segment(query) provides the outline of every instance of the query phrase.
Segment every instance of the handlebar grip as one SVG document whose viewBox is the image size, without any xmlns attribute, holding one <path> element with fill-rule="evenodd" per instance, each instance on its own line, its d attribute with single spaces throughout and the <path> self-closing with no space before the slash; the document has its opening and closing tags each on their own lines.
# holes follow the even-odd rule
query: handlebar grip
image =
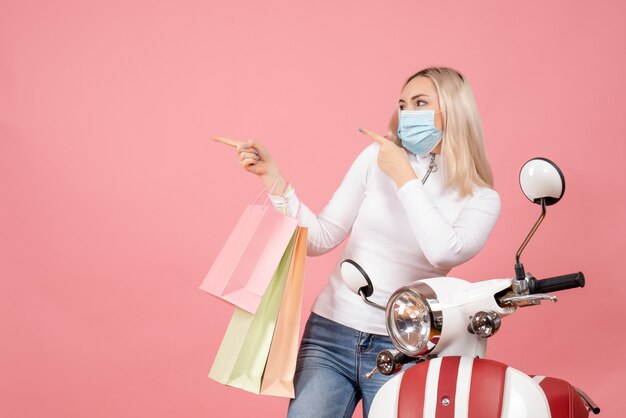
<svg viewBox="0 0 626 418">
<path fill-rule="evenodd" d="M 575 273 L 538 280 L 532 280 L 529 284 L 529 294 L 548 293 L 580 287 L 585 287 L 585 279 L 582 272 Z"/>
</svg>

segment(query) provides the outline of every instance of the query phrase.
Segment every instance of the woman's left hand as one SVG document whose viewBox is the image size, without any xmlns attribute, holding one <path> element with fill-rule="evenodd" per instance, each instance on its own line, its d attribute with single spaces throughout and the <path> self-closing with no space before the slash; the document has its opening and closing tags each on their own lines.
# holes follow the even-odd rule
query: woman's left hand
<svg viewBox="0 0 626 418">
<path fill-rule="evenodd" d="M 398 188 L 402 187 L 405 183 L 417 177 L 410 163 L 407 153 L 404 148 L 398 146 L 391 140 L 376 133 L 364 128 L 360 128 L 359 131 L 381 145 L 377 160 L 379 168 L 389 177 L 393 180 Z"/>
</svg>

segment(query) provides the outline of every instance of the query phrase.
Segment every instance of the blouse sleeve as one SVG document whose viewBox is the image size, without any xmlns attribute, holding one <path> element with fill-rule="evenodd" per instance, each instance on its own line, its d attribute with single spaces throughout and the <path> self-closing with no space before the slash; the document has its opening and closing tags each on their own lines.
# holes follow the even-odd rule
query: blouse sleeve
<svg viewBox="0 0 626 418">
<path fill-rule="evenodd" d="M 340 185 L 328 202 L 318 215 L 312 212 L 304 203 L 300 201 L 293 188 L 289 188 L 283 197 L 279 196 L 270 196 L 276 210 L 298 220 L 299 225 L 308 228 L 308 244 L 307 255 L 312 256 L 321 255 L 331 250 L 341 243 L 349 234 L 365 195 L 366 184 L 372 164 L 375 160 L 378 144 L 372 144 L 365 149 L 356 159 L 351 166 Z"/>
<path fill-rule="evenodd" d="M 398 189 L 398 195 L 406 211 L 409 215 L 410 225 L 419 244 L 426 257 L 435 268 L 450 269 L 470 259 L 483 247 L 497 220 L 500 210 L 500 198 L 494 190 L 486 188 L 481 189 L 468 199 L 455 221 L 451 223 L 444 217 L 425 192 L 424 187 L 419 180 L 415 179 L 408 182 Z"/>
</svg>

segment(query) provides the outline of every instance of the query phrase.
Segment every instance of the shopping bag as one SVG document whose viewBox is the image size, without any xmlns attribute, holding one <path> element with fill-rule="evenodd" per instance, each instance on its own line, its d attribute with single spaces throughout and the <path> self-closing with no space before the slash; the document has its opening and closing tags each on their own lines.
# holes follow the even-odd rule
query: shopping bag
<svg viewBox="0 0 626 418">
<path fill-rule="evenodd" d="M 256 201 L 247 206 L 232 232 L 213 263 L 200 288 L 251 313 L 255 313 L 263 295 L 274 273 L 297 226 L 298 221 L 277 212 L 270 204 L 257 204 Z"/>
<path fill-rule="evenodd" d="M 303 288 L 304 272 L 307 244 L 307 228 L 299 228 L 287 282 L 283 296 L 277 322 L 261 384 L 261 394 L 268 395 L 294 398 L 294 392 L 293 379 L 295 372 L 298 348 Z"/>
<path fill-rule="evenodd" d="M 299 228 L 294 233 L 290 242 L 254 315 L 240 308 L 236 308 L 212 366 L 209 377 L 223 384 L 240 388 L 258 394 L 261 387 L 261 382 L 278 316 L 282 298 L 289 273 L 291 261 Z"/>
</svg>

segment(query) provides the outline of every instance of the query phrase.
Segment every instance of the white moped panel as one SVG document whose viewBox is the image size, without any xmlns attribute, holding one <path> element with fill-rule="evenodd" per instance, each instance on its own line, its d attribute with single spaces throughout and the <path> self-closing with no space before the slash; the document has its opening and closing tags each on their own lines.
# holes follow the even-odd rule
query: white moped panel
<svg viewBox="0 0 626 418">
<path fill-rule="evenodd" d="M 548 402 L 543 391 L 537 382 L 527 375 L 515 369 L 509 367 L 506 373 L 503 404 L 501 418 L 550 418 L 551 416 Z"/>
<path fill-rule="evenodd" d="M 380 388 L 375 397 L 370 408 L 369 417 L 372 418 L 397 418 L 398 408 L 399 396 L 403 373 L 400 373 L 389 380 Z"/>
<path fill-rule="evenodd" d="M 464 280 L 450 277 L 441 277 L 421 280 L 433 289 L 437 295 L 440 308 L 443 315 L 443 327 L 439 341 L 432 353 L 441 356 L 464 356 L 485 358 L 487 340 L 471 334 L 467 330 L 470 316 L 479 311 L 495 311 L 502 317 L 512 313 L 515 309 L 499 307 L 493 295 L 510 286 L 511 279 L 497 279 L 476 283 L 471 283 Z"/>
</svg>

